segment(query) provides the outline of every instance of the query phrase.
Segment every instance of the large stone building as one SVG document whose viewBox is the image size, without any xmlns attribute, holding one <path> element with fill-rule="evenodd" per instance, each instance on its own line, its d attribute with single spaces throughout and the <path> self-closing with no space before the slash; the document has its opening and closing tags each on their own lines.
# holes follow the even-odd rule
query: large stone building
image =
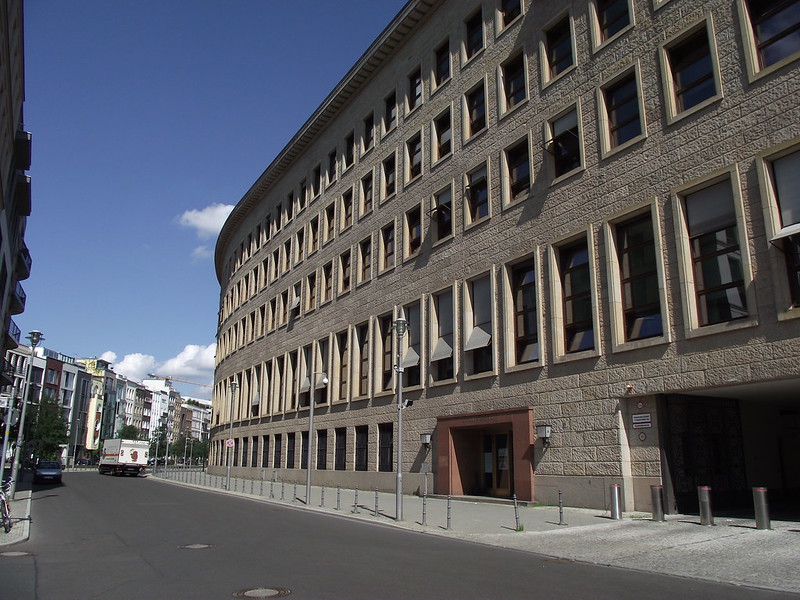
<svg viewBox="0 0 800 600">
<path fill-rule="evenodd" d="M 311 480 L 318 484 L 393 489 L 398 422 L 397 377 L 403 380 L 403 455 L 405 492 L 415 492 L 430 472 L 437 494 L 502 496 L 553 504 L 561 491 L 567 505 L 607 507 L 610 484 L 621 484 L 626 509 L 649 509 L 651 484 L 663 484 L 670 511 L 696 508 L 696 485 L 711 485 L 716 505 L 743 500 L 752 485 L 767 485 L 774 500 L 800 491 L 800 59 L 799 0 L 598 0 L 535 2 L 528 0 L 410 0 L 241 199 L 221 231 L 215 252 L 221 290 L 212 430 L 212 471 L 223 472 L 229 456 L 235 476 L 302 480 L 308 452 L 309 403 L 315 403 Z M 395 334 L 394 323 L 402 314 L 410 328 L 404 337 Z"/>
</svg>

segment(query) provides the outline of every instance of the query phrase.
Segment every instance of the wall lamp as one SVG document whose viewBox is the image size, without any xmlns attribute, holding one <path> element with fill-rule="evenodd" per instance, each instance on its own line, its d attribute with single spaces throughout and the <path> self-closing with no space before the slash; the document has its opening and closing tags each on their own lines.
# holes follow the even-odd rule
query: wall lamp
<svg viewBox="0 0 800 600">
<path fill-rule="evenodd" d="M 537 438 L 541 438 L 543 443 L 543 447 L 546 448 L 550 446 L 550 439 L 552 432 L 552 427 L 549 425 L 536 425 L 536 432 Z"/>
<path fill-rule="evenodd" d="M 423 446 L 427 448 L 431 448 L 431 441 L 432 437 L 430 433 L 423 433 L 421 434 L 420 435 L 420 441 Z"/>
</svg>

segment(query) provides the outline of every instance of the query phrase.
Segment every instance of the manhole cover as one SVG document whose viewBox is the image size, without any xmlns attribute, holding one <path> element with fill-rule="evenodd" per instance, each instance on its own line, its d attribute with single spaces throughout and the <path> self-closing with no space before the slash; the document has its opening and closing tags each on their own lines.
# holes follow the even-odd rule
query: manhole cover
<svg viewBox="0 0 800 600">
<path fill-rule="evenodd" d="M 32 554 L 28 552 L 20 551 L 8 551 L 0 553 L 0 557 L 16 557 L 31 556 Z"/>
<path fill-rule="evenodd" d="M 182 549 L 207 549 L 213 547 L 213 545 L 207 544 L 195 543 L 197 544 L 192 544 L 180 546 L 177 548 Z"/>
<path fill-rule="evenodd" d="M 261 588 L 246 589 L 238 591 L 233 594 L 233 598 L 252 598 L 256 599 L 273 598 L 285 597 L 291 594 L 289 589 L 281 587 L 265 587 Z"/>
</svg>

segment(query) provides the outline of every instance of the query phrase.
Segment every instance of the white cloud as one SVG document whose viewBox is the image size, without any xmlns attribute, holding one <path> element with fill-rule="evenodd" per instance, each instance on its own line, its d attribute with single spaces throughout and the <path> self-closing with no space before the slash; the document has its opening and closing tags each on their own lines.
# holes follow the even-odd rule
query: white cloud
<svg viewBox="0 0 800 600">
<path fill-rule="evenodd" d="M 117 356 L 113 351 L 105 351 L 99 358 L 113 364 L 114 363 L 116 362 Z"/>
<path fill-rule="evenodd" d="M 199 238 L 204 239 L 208 239 L 216 237 L 219 233 L 224 223 L 234 206 L 230 205 L 216 203 L 202 209 L 186 211 L 178 217 L 179 224 L 185 227 L 194 229 Z"/>
<path fill-rule="evenodd" d="M 138 353 L 126 355 L 120 363 L 114 363 L 113 367 L 115 372 L 135 381 L 141 381 L 146 378 L 148 374 L 154 371 L 157 362 L 154 356 Z"/>
<path fill-rule="evenodd" d="M 209 246 L 200 246 L 194 249 L 192 253 L 192 257 L 196 259 L 205 259 L 210 258 L 214 255 L 212 250 Z"/>
<path fill-rule="evenodd" d="M 113 362 L 117 356 L 114 352 L 108 351 L 103 354 L 103 359 L 111 361 L 115 372 L 134 381 L 140 382 L 149 378 L 149 374 L 155 373 L 160 376 L 187 380 L 203 384 L 212 384 L 215 362 L 216 344 L 211 344 L 207 346 L 188 345 L 176 356 L 159 363 L 154 356 L 140 353 L 126 354 L 120 362 Z M 211 388 L 193 388 L 192 393 L 203 395 Z M 175 381 L 175 385 L 181 385 L 181 381 Z"/>
</svg>

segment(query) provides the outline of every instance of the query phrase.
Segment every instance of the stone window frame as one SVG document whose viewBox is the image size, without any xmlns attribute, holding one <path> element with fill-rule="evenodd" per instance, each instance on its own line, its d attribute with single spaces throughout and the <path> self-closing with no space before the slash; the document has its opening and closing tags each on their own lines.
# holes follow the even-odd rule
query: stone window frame
<svg viewBox="0 0 800 600">
<path fill-rule="evenodd" d="M 486 48 L 487 40 L 485 21 L 483 14 L 483 7 L 480 3 L 477 8 L 470 12 L 467 17 L 463 20 L 461 28 L 462 35 L 461 48 L 461 61 L 462 69 L 482 55 Z M 471 22 L 477 17 L 480 24 L 481 44 L 471 52 L 469 48 L 470 27 L 475 24 Z"/>
<path fill-rule="evenodd" d="M 425 363 L 424 356 L 424 342 L 426 338 L 424 309 L 426 305 L 424 295 L 403 305 L 403 311 L 408 323 L 408 330 L 400 343 L 401 363 L 404 369 L 403 374 L 404 388 L 410 390 L 423 389 L 426 376 L 424 368 Z M 419 382 L 415 384 L 409 384 L 407 370 L 412 367 L 419 367 Z M 416 310 L 417 315 L 416 324 L 412 314 Z"/>
<path fill-rule="evenodd" d="M 396 319 L 395 310 L 374 317 L 373 338 L 373 397 L 392 395 L 394 391 L 396 373 L 394 366 L 396 358 L 395 349 L 396 337 L 394 333 L 394 323 Z M 389 347 L 387 349 L 387 339 Z"/>
<path fill-rule="evenodd" d="M 316 269 L 306 276 L 305 281 L 305 295 L 304 312 L 308 313 L 314 311 L 318 305 L 318 275 Z"/>
<path fill-rule="evenodd" d="M 577 47 L 575 33 L 575 26 L 574 17 L 569 9 L 561 12 L 542 27 L 540 34 L 539 48 L 541 85 L 542 89 L 546 88 L 575 70 L 577 66 L 578 59 L 576 51 Z M 547 38 L 549 33 L 562 24 L 566 19 L 569 30 L 569 35 L 572 60 L 571 64 L 558 73 L 553 74 L 553 65 L 551 65 L 550 48 L 550 43 Z"/>
<path fill-rule="evenodd" d="M 383 98 L 383 110 L 381 118 L 381 132 L 382 138 L 384 138 L 398 127 L 399 121 L 399 105 L 397 101 L 397 89 L 393 89 Z"/>
<path fill-rule="evenodd" d="M 591 357 L 597 357 L 602 355 L 602 339 L 600 328 L 598 274 L 594 231 L 590 226 L 557 239 L 550 243 L 548 247 L 548 260 L 550 303 L 550 322 L 551 334 L 550 339 L 554 364 L 564 363 Z M 563 292 L 563 280 L 559 254 L 562 248 L 570 245 L 584 238 L 587 244 L 591 291 L 592 314 L 593 320 L 594 348 L 576 352 L 567 352 L 565 338 Z"/>
<path fill-rule="evenodd" d="M 335 239 L 337 231 L 337 221 L 336 210 L 338 202 L 334 201 L 327 205 L 322 213 L 322 246 L 327 245 Z"/>
<path fill-rule="evenodd" d="M 453 115 L 454 113 L 452 104 L 448 104 L 444 110 L 440 111 L 438 115 L 431 120 L 431 142 L 430 146 L 431 164 L 432 169 L 445 159 L 453 155 L 454 149 L 454 122 Z M 446 117 L 449 121 L 449 150 L 443 153 L 441 151 L 443 129 L 439 126 Z"/>
<path fill-rule="evenodd" d="M 352 356 L 351 331 L 352 328 L 348 325 L 343 329 L 333 334 L 331 348 L 333 361 L 331 365 L 333 373 L 328 374 L 332 386 L 335 391 L 332 395 L 332 405 L 349 403 L 351 396 L 352 387 L 351 389 L 352 375 L 351 360 Z M 344 342 L 344 348 L 341 347 Z M 343 382 L 343 374 L 345 378 Z"/>
<path fill-rule="evenodd" d="M 770 65 L 762 67 L 756 45 L 757 40 L 750 15 L 749 5 L 747 0 L 736 0 L 737 11 L 736 11 L 741 30 L 748 76 L 748 81 L 751 83 L 776 71 L 780 70 L 787 65 L 800 59 L 800 51 L 797 51 Z"/>
<path fill-rule="evenodd" d="M 490 166 L 488 158 L 484 162 L 464 174 L 463 179 L 463 188 L 464 208 L 463 212 L 464 226 L 465 231 L 477 226 L 491 219 L 492 215 L 492 192 Z M 475 208 L 472 203 L 471 189 L 479 180 L 473 182 L 472 176 L 480 173 L 480 171 L 485 171 L 485 180 L 487 199 L 486 198 L 487 214 L 483 216 L 473 217 L 473 213 Z"/>
<path fill-rule="evenodd" d="M 338 297 L 345 295 L 351 291 L 354 287 L 353 274 L 353 254 L 352 249 L 348 246 L 338 255 L 337 262 L 337 283 L 336 288 Z"/>
<path fill-rule="evenodd" d="M 421 65 L 417 64 L 414 69 L 409 72 L 406 78 L 405 114 L 409 115 L 418 109 L 424 102 L 424 92 L 425 88 L 423 75 Z M 419 92 L 417 95 L 417 87 Z"/>
<path fill-rule="evenodd" d="M 608 216 L 602 223 L 606 251 L 605 254 L 606 274 L 608 282 L 609 324 L 611 347 L 611 353 L 621 352 L 665 344 L 672 342 L 671 318 L 666 275 L 664 234 L 661 209 L 657 201 L 653 198 Z M 616 227 L 648 213 L 652 221 L 659 297 L 661 307 L 662 335 L 648 338 L 627 341 L 625 333 L 625 326 L 623 294 L 617 242 Z"/>
<path fill-rule="evenodd" d="M 516 24 L 522 20 L 526 11 L 526 3 L 522 0 L 517 0 L 519 7 L 519 13 L 506 23 L 505 20 L 505 15 L 503 11 L 503 0 L 496 0 L 495 15 L 495 28 L 496 36 L 503 34 Z"/>
<path fill-rule="evenodd" d="M 523 201 L 531 195 L 534 183 L 533 156 L 533 148 L 531 136 L 526 133 L 525 136 L 518 139 L 502 150 L 500 157 L 501 191 L 501 200 L 503 208 L 518 204 Z M 512 196 L 511 189 L 511 173 L 509 165 L 509 152 L 515 150 L 524 143 L 527 147 L 528 159 L 528 183 L 527 190 L 517 196 Z"/>
<path fill-rule="evenodd" d="M 706 108 L 722 99 L 723 91 L 715 30 L 712 16 L 709 12 L 701 19 L 691 24 L 661 45 L 659 51 L 659 60 L 663 86 L 664 107 L 667 117 L 666 124 L 671 125 Z M 705 31 L 712 68 L 712 76 L 715 88 L 715 94 L 684 110 L 679 110 L 675 86 L 674 74 L 670 60 L 670 52 L 703 30 Z"/>
<path fill-rule="evenodd" d="M 371 398 L 372 384 L 372 318 L 366 320 L 353 326 L 353 343 L 352 380 L 358 392 L 353 394 L 352 400 L 365 400 Z M 366 335 L 362 336 L 365 331 Z"/>
<path fill-rule="evenodd" d="M 738 165 L 734 164 L 729 167 L 717 170 L 697 179 L 692 180 L 672 189 L 671 196 L 678 260 L 677 266 L 679 277 L 685 337 L 692 338 L 751 327 L 758 324 L 754 280 L 751 269 L 752 264 L 747 233 L 749 220 L 745 218 L 745 213 L 741 190 L 741 182 Z M 730 180 L 741 256 L 743 281 L 749 317 L 702 326 L 699 322 L 695 290 L 692 255 L 690 247 L 684 209 L 684 197 L 721 182 L 726 179 Z"/>
<path fill-rule="evenodd" d="M 431 210 L 429 214 L 431 222 L 436 221 L 436 224 L 430 223 L 429 228 L 433 231 L 436 238 L 433 242 L 434 247 L 454 238 L 455 234 L 454 201 L 454 183 L 451 179 L 448 184 L 435 192 L 431 196 Z M 438 212 L 440 212 L 439 205 L 439 198 L 449 190 L 450 198 L 449 218 L 450 222 L 450 234 L 439 238 Z"/>
<path fill-rule="evenodd" d="M 406 260 L 415 258 L 420 254 L 424 240 L 425 232 L 423 220 L 423 211 L 422 202 L 417 202 L 405 211 L 403 219 L 403 259 Z M 418 240 L 418 247 L 412 253 L 411 242 L 415 239 L 412 235 L 409 218 L 412 212 L 417 212 L 419 233 Z"/>
<path fill-rule="evenodd" d="M 331 260 L 321 266 L 319 278 L 320 284 L 320 300 L 319 305 L 322 306 L 333 301 L 334 295 L 334 287 L 333 283 L 334 275 L 333 260 Z"/>
<path fill-rule="evenodd" d="M 339 211 L 340 220 L 338 230 L 341 233 L 349 229 L 353 226 L 355 219 L 355 208 L 354 191 L 351 185 L 342 192 L 339 198 Z"/>
<path fill-rule="evenodd" d="M 501 120 L 519 109 L 527 103 L 530 96 L 529 69 L 528 56 L 524 48 L 519 48 L 497 66 L 497 91 L 498 113 Z M 520 100 L 513 104 L 509 104 L 508 91 L 508 76 L 507 69 L 513 62 L 521 59 L 522 65 L 522 83 L 524 90 L 524 95 Z"/>
<path fill-rule="evenodd" d="M 374 168 L 370 168 L 360 179 L 358 183 L 359 193 L 359 209 L 358 220 L 362 219 L 374 211 L 376 202 Z"/>
<path fill-rule="evenodd" d="M 378 261 L 378 275 L 388 272 L 393 271 L 397 265 L 397 229 L 395 220 L 393 218 L 390 222 L 381 227 L 379 235 L 379 251 L 377 255 Z M 392 247 L 392 263 L 387 265 L 387 247 L 390 241 L 385 237 L 389 229 L 393 230 L 391 243 Z"/>
<path fill-rule="evenodd" d="M 360 286 L 371 281 L 373 276 L 374 262 L 373 258 L 374 250 L 374 244 L 373 235 L 371 232 L 367 237 L 362 239 L 358 245 L 358 265 L 356 281 L 356 286 Z M 368 265 L 365 260 L 365 244 L 369 244 L 369 258 Z"/>
<path fill-rule="evenodd" d="M 635 15 L 633 0 L 623 0 L 627 5 L 629 23 L 607 38 L 603 38 L 603 33 L 600 21 L 600 11 L 598 5 L 599 0 L 590 0 L 589 5 L 589 14 L 591 48 L 594 53 L 598 52 L 615 41 L 623 36 L 636 26 Z"/>
<path fill-rule="evenodd" d="M 644 140 L 647 136 L 647 123 L 644 99 L 644 90 L 642 84 L 640 63 L 637 58 L 633 64 L 627 67 L 612 77 L 603 82 L 597 89 L 597 109 L 599 118 L 600 158 L 606 159 Z M 641 130 L 640 134 L 616 146 L 612 146 L 611 138 L 610 121 L 608 114 L 606 91 L 632 75 L 636 86 L 640 126 Z"/>
<path fill-rule="evenodd" d="M 374 111 L 370 111 L 362 120 L 362 134 L 360 137 L 360 154 L 362 157 L 371 151 L 376 146 L 376 131 Z"/>
<path fill-rule="evenodd" d="M 507 372 L 523 371 L 543 367 L 546 363 L 545 359 L 544 328 L 545 313 L 544 306 L 544 281 L 540 249 L 537 245 L 533 252 L 515 258 L 502 266 L 502 296 L 501 300 L 502 316 L 504 369 Z M 517 359 L 516 345 L 517 341 L 515 320 L 516 316 L 516 305 L 514 300 L 513 277 L 514 268 L 526 262 L 532 262 L 536 283 L 535 293 L 537 310 L 536 319 L 537 336 L 539 347 L 539 358 L 534 361 L 519 363 Z"/>
<path fill-rule="evenodd" d="M 464 381 L 496 376 L 498 371 L 498 350 L 497 335 L 498 325 L 496 295 L 497 291 L 496 270 L 493 264 L 488 270 L 464 280 L 461 286 L 461 321 L 463 333 L 462 343 L 459 348 L 460 362 L 463 367 Z M 490 370 L 475 372 L 471 371 L 470 366 L 473 362 L 467 352 L 474 352 L 486 347 L 490 349 L 492 365 Z M 488 301 L 489 305 L 488 314 L 491 320 L 487 332 L 486 323 L 475 321 L 481 317 L 477 305 L 482 304 Z M 488 278 L 488 297 L 476 298 L 475 284 L 479 281 Z"/>
<path fill-rule="evenodd" d="M 446 85 L 452 78 L 453 73 L 452 50 L 449 36 L 434 48 L 431 71 L 431 94 L 435 93 Z M 440 52 L 446 49 L 447 55 L 447 62 L 448 66 L 446 75 L 442 76 L 439 72 L 439 64 Z"/>
<path fill-rule="evenodd" d="M 380 196 L 379 201 L 382 203 L 392 198 L 397 194 L 399 182 L 398 179 L 398 170 L 397 151 L 393 150 L 381 161 L 380 172 Z M 389 193 L 387 190 L 388 183 L 387 170 L 387 166 L 390 162 L 393 166 L 393 190 Z"/>
<path fill-rule="evenodd" d="M 422 131 L 418 131 L 408 138 L 404 144 L 404 181 L 406 186 L 421 179 L 424 171 L 423 167 L 424 163 L 424 148 Z M 419 147 L 419 159 L 418 164 L 414 159 L 415 153 L 414 146 L 418 143 Z M 415 174 L 413 172 L 415 166 L 418 166 L 419 172 Z"/>
<path fill-rule="evenodd" d="M 488 90 L 488 75 L 486 75 L 468 89 L 462 96 L 462 131 L 462 145 L 469 143 L 488 130 L 489 118 L 487 88 Z M 470 111 L 470 99 L 481 87 L 483 94 L 483 125 L 478 128 L 474 128 Z"/>
<path fill-rule="evenodd" d="M 580 100 L 577 101 L 564 108 L 545 121 L 543 125 L 544 129 L 545 149 L 552 176 L 550 185 L 553 186 L 582 172 L 586 169 L 586 162 L 585 155 L 586 147 L 583 139 L 582 106 Z M 555 141 L 554 129 L 553 124 L 573 111 L 576 113 L 579 165 L 561 174 L 556 175 L 556 165 L 555 158 L 552 147 Z"/>
<path fill-rule="evenodd" d="M 458 350 L 460 341 L 458 322 L 460 306 L 458 302 L 458 282 L 436 292 L 428 295 L 429 305 L 427 312 L 427 319 L 428 323 L 427 336 L 429 353 L 426 357 L 426 366 L 428 386 L 433 387 L 444 385 L 451 385 L 457 381 L 460 363 Z M 452 339 L 450 345 L 440 334 L 440 309 L 438 305 L 439 298 L 446 293 L 450 294 L 452 323 L 450 323 L 451 333 L 444 335 L 451 335 Z M 439 353 L 447 354 L 449 345 L 449 357 L 452 362 L 453 376 L 445 379 L 434 379 L 435 375 L 438 371 L 432 363 L 442 359 L 434 360 Z M 444 345 L 440 344 L 440 340 L 444 341 Z"/>
<path fill-rule="evenodd" d="M 331 402 L 331 375 L 329 371 L 330 359 L 330 353 L 332 345 L 331 340 L 333 334 L 329 334 L 314 341 L 313 351 L 314 357 L 314 369 L 316 376 L 313 388 L 314 399 L 318 405 L 329 405 Z M 320 390 L 324 390 L 324 402 L 320 403 L 317 399 L 320 394 Z M 323 383 L 324 375 L 328 375 L 328 383 Z"/>
<path fill-rule="evenodd" d="M 337 181 L 338 161 L 338 156 L 337 149 L 335 148 L 328 153 L 328 165 L 325 171 L 325 176 L 326 180 L 325 187 L 330 187 Z"/>
</svg>

